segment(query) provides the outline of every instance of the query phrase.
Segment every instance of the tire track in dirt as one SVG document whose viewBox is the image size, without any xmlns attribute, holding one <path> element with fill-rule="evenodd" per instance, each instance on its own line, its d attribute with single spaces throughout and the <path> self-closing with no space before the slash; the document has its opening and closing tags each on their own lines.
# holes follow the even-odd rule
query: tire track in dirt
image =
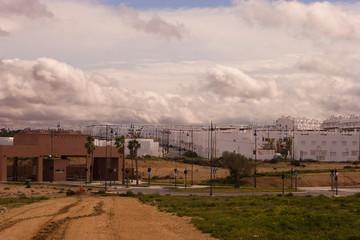
<svg viewBox="0 0 360 240">
<path fill-rule="evenodd" d="M 50 220 L 42 227 L 40 229 L 31 239 L 32 240 L 45 240 L 51 237 L 51 239 L 63 239 L 68 226 L 71 221 L 83 218 L 98 216 L 106 212 L 103 209 L 104 203 L 103 201 L 99 201 L 93 208 L 93 209 L 92 213 L 88 214 L 71 217 L 68 216 L 64 218 L 57 220 Z M 67 209 L 69 210 L 71 207 Z"/>
<path fill-rule="evenodd" d="M 75 202 L 70 204 L 63 207 L 58 211 L 56 213 L 43 215 L 31 217 L 23 218 L 12 220 L 6 219 L 0 226 L 0 232 L 1 232 L 15 225 L 24 221 L 32 220 L 34 219 L 48 217 L 54 217 L 58 215 L 66 213 L 73 207 L 79 204 L 81 202 L 77 201 Z M 15 218 L 13 217 L 18 216 L 22 214 L 20 213 L 9 219 Z M 29 211 L 33 209 L 29 209 L 22 212 L 23 213 Z M 52 205 L 51 203 L 50 207 Z"/>
<path fill-rule="evenodd" d="M 28 212 L 36 210 L 36 209 L 47 208 L 51 206 L 56 206 L 56 203 L 52 203 L 52 204 L 43 205 L 30 208 L 31 209 L 27 209 L 18 213 L 17 214 L 7 218 L 0 222 L 0 225 L 11 220 Z"/>
</svg>

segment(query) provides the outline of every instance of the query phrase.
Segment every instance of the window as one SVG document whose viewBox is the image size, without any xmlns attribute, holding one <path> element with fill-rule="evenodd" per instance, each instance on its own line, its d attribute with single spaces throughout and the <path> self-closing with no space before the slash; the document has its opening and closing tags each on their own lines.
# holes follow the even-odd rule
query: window
<svg viewBox="0 0 360 240">
<path fill-rule="evenodd" d="M 316 156 L 316 150 L 311 150 L 310 153 L 311 156 Z"/>
<path fill-rule="evenodd" d="M 349 153 L 347 152 L 342 152 L 342 156 L 348 156 Z"/>
<path fill-rule="evenodd" d="M 359 151 L 353 151 L 355 150 L 351 151 L 351 156 L 358 156 L 359 155 Z"/>
<path fill-rule="evenodd" d="M 336 141 L 332 141 L 332 145 L 335 146 L 337 145 L 337 142 Z"/>
<path fill-rule="evenodd" d="M 355 146 L 357 146 L 357 144 L 358 146 L 357 141 L 352 141 L 352 145 Z"/>
<path fill-rule="evenodd" d="M 64 169 L 56 169 L 55 172 L 58 173 L 64 173 Z"/>
<path fill-rule="evenodd" d="M 322 145 L 325 146 L 326 146 L 327 142 L 326 144 L 326 141 L 322 141 Z"/>
<path fill-rule="evenodd" d="M 311 141 L 311 145 L 314 146 L 316 145 L 316 141 Z"/>
<path fill-rule="evenodd" d="M 347 146 L 347 141 L 342 141 L 342 146 Z"/>
<path fill-rule="evenodd" d="M 330 156 L 332 157 L 336 157 L 337 155 L 337 153 L 335 152 L 330 152 Z"/>
<path fill-rule="evenodd" d="M 319 153 L 320 156 L 326 156 L 327 155 L 327 151 L 325 150 L 321 150 Z"/>
<path fill-rule="evenodd" d="M 301 146 L 305 146 L 306 144 L 306 142 L 305 141 L 301 141 Z"/>
</svg>

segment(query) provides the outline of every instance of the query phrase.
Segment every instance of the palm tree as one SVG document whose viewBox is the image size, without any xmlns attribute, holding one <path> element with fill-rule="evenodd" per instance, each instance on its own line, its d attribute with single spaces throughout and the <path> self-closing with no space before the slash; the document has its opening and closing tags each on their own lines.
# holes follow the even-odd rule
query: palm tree
<svg viewBox="0 0 360 240">
<path fill-rule="evenodd" d="M 87 141 L 84 146 L 85 146 L 86 150 L 87 148 L 87 152 L 90 156 L 91 154 L 91 170 L 90 181 L 91 183 L 93 179 L 94 165 L 94 155 L 95 147 L 94 140 L 93 136 L 90 135 L 86 137 Z"/>
<path fill-rule="evenodd" d="M 133 140 L 128 142 L 128 146 L 127 146 L 130 151 L 130 156 L 133 158 L 135 158 L 136 170 L 136 184 L 138 187 L 138 166 L 137 155 L 137 151 L 141 146 L 139 142 L 135 139 Z"/>
<path fill-rule="evenodd" d="M 125 183 L 125 153 L 124 155 L 125 147 L 125 138 L 124 136 L 120 136 L 115 138 L 115 144 L 117 149 L 118 147 L 118 153 L 122 155 L 122 180 L 123 186 Z"/>
</svg>

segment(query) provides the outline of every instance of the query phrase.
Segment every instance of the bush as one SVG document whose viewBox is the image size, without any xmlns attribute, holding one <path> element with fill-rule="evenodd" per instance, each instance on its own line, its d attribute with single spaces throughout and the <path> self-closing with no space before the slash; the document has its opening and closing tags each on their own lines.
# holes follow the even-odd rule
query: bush
<svg viewBox="0 0 360 240">
<path fill-rule="evenodd" d="M 135 195 L 132 191 L 128 190 L 126 193 L 126 196 L 131 197 L 135 196 Z"/>
<path fill-rule="evenodd" d="M 299 161 L 291 161 L 290 164 L 294 166 L 300 166 L 301 165 Z"/>
<path fill-rule="evenodd" d="M 276 159 L 272 159 L 267 162 L 274 164 L 281 162 L 279 161 L 281 160 Z"/>
<path fill-rule="evenodd" d="M 186 150 L 185 156 L 189 158 L 196 158 L 198 156 L 197 153 L 189 150 L 187 152 Z"/>
<path fill-rule="evenodd" d="M 76 192 L 70 189 L 68 189 L 66 193 L 67 196 L 72 196 L 76 194 Z"/>
</svg>

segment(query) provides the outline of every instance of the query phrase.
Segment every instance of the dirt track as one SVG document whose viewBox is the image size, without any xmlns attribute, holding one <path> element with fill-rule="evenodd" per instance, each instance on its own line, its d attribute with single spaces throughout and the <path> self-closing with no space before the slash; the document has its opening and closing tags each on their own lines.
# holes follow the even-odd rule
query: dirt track
<svg viewBox="0 0 360 240">
<path fill-rule="evenodd" d="M 0 215 L 0 239 L 5 240 L 19 239 L 23 240 L 64 239 L 72 240 L 91 239 L 101 240 L 124 239 L 128 240 L 149 239 L 159 240 L 164 239 L 213 239 L 208 235 L 202 233 L 189 223 L 188 219 L 178 217 L 168 213 L 160 212 L 154 207 L 142 204 L 133 198 L 110 197 L 76 196 L 78 197 L 57 198 L 9 210 L 6 214 Z"/>
</svg>

